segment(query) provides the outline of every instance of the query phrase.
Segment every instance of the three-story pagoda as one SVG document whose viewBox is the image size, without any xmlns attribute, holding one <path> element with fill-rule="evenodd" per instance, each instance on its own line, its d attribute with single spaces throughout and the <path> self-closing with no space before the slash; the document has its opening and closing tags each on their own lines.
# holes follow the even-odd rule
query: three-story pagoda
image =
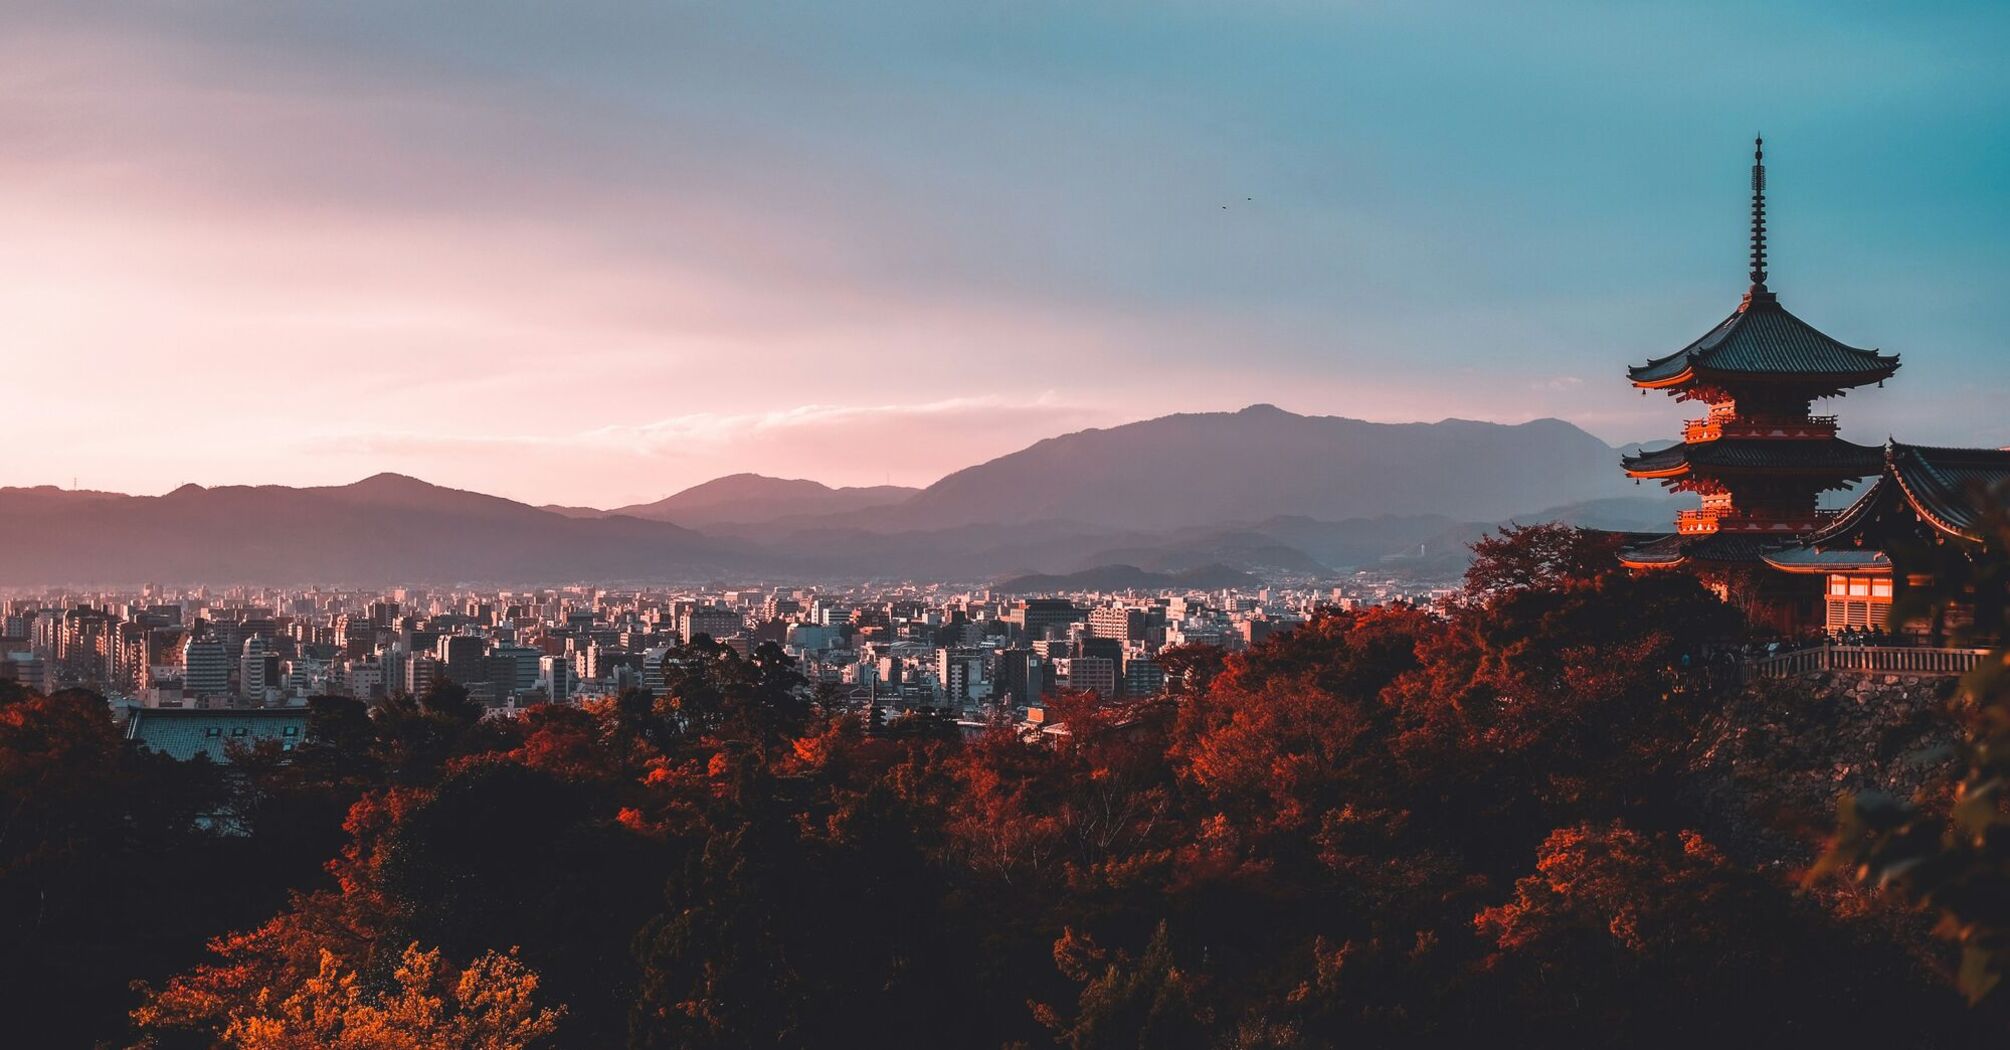
<svg viewBox="0 0 2010 1050">
<path fill-rule="evenodd" d="M 1635 479 L 1655 479 L 1671 490 L 1699 494 L 1701 507 L 1679 513 L 1675 533 L 1644 537 L 1621 552 L 1622 562 L 1636 568 L 1688 566 L 1738 595 L 1755 615 L 1789 626 L 1804 615 L 1802 596 L 1780 591 L 1776 573 L 1767 573 L 1763 555 L 1807 538 L 1825 522 L 1819 496 L 1882 470 L 1884 451 L 1840 439 L 1835 416 L 1814 414 L 1813 403 L 1892 376 L 1900 359 L 1840 343 L 1788 312 L 1766 284 L 1765 172 L 1761 140 L 1757 141 L 1753 163 L 1750 286 L 1737 310 L 1707 333 L 1675 353 L 1629 369 L 1630 381 L 1643 390 L 1661 390 L 1705 407 L 1703 417 L 1686 422 L 1681 443 L 1624 457 L 1623 468 Z"/>
</svg>

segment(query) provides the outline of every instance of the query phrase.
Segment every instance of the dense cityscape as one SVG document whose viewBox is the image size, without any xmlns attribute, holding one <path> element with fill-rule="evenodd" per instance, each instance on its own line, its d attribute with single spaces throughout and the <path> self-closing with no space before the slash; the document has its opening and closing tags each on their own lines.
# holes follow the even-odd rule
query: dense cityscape
<svg viewBox="0 0 2010 1050">
<path fill-rule="evenodd" d="M 1319 613 L 1394 600 L 1445 601 L 1452 590 L 1381 581 L 1312 589 L 1266 588 L 1173 594 L 1082 594 L 1022 598 L 920 585 L 822 590 L 792 587 L 621 591 L 584 587 L 515 591 L 397 588 L 384 593 L 317 589 L 171 589 L 150 585 L 130 593 L 62 594 L 5 598 L 0 644 L 0 677 L 44 693 L 80 687 L 102 694 L 139 743 L 158 741 L 184 759 L 198 749 L 221 761 L 228 742 L 277 738 L 288 745 L 305 730 L 307 701 L 317 695 L 379 701 L 395 695 L 422 697 L 439 681 L 451 681 L 494 716 L 506 717 L 541 703 L 580 704 L 635 690 L 661 695 L 665 657 L 702 636 L 743 655 L 770 643 L 794 660 L 827 702 L 884 717 L 917 710 L 956 720 L 975 733 L 1005 720 L 1038 731 L 1046 696 L 1071 689 L 1110 699 L 1152 697 L 1165 683 L 1158 655 L 1168 648 L 1200 645 L 1240 652 Z"/>
<path fill-rule="evenodd" d="M 2010 217 L 2010 5 L 1129 3 L 68 4 L 0 1 L 0 350 L 10 395 L 0 479 L 0 1050 L 1275 1050 L 2006 1046 L 2010 1013 Z"/>
</svg>

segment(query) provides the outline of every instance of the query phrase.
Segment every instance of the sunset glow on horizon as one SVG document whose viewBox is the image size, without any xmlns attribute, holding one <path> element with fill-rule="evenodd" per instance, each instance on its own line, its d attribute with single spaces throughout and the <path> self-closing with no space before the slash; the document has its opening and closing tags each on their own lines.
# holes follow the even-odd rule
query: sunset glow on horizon
<svg viewBox="0 0 2010 1050">
<path fill-rule="evenodd" d="M 16 433 L 29 434 L 0 480 L 156 494 L 185 483 L 337 484 L 386 470 L 535 503 L 621 506 L 741 470 L 841 484 L 919 484 L 1067 430 L 1268 401 L 1295 412 L 1385 420 L 1565 418 L 1616 444 L 1670 433 L 1675 410 L 1628 388 L 1618 366 L 1675 351 L 1735 307 L 1742 285 L 1744 171 L 1752 132 L 1768 136 L 1776 287 L 1789 308 L 1838 338 L 1905 357 L 1892 388 L 1849 407 L 1851 440 L 2010 445 L 1998 408 L 2010 390 L 2010 200 L 2010 78 L 1996 49 L 2010 14 L 1993 5 L 1839 15 L 1819 5 L 1671 12 L 1548 5 L 1452 17 L 1428 4 L 987 5 L 977 14 L 891 0 L 873 5 L 469 5 L 9 4 L 0 19 L 0 332 Z M 1430 64 L 1389 45 L 1428 30 L 1441 41 Z"/>
</svg>

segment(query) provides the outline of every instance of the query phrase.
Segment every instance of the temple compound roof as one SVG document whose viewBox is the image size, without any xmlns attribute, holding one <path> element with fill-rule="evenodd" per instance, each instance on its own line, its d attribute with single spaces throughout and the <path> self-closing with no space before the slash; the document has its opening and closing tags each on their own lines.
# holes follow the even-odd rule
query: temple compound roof
<svg viewBox="0 0 2010 1050">
<path fill-rule="evenodd" d="M 290 751 L 306 737 L 309 715 L 305 708 L 191 709 L 132 707 L 127 708 L 126 737 L 149 749 L 186 762 L 201 754 L 218 763 L 229 761 L 228 748 L 231 743 L 247 747 L 266 740 L 277 741 L 283 749 Z"/>
<path fill-rule="evenodd" d="M 1767 564 L 1789 572 L 1889 572 L 1890 561 L 1875 543 L 1864 543 L 1866 528 L 1891 513 L 1901 511 L 1948 538 L 1969 543 L 1986 543 L 1985 527 L 1993 503 L 2000 510 L 2003 501 L 2010 498 L 2010 449 L 1945 448 L 1902 444 L 1894 441 L 1886 444 L 1884 471 L 1859 499 L 1802 544 L 1766 555 Z"/>
<path fill-rule="evenodd" d="M 1758 563 L 1770 552 L 1780 548 L 1782 541 L 1776 537 L 1730 533 L 1690 536 L 1674 533 L 1640 534 L 1622 549 L 1621 559 L 1624 564 L 1636 567 L 1675 567 L 1692 558 L 1711 562 Z"/>
</svg>

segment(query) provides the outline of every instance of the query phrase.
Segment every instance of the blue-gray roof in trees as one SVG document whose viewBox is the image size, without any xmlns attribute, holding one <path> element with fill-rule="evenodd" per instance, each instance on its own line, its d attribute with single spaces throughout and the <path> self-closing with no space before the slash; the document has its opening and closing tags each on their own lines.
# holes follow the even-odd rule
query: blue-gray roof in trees
<svg viewBox="0 0 2010 1050">
<path fill-rule="evenodd" d="M 284 750 L 290 750 L 306 737 L 309 713 L 304 709 L 182 709 L 130 707 L 126 727 L 126 737 L 149 749 L 186 762 L 200 753 L 219 763 L 228 761 L 227 748 L 232 743 L 247 747 L 265 740 L 277 741 Z"/>
</svg>

